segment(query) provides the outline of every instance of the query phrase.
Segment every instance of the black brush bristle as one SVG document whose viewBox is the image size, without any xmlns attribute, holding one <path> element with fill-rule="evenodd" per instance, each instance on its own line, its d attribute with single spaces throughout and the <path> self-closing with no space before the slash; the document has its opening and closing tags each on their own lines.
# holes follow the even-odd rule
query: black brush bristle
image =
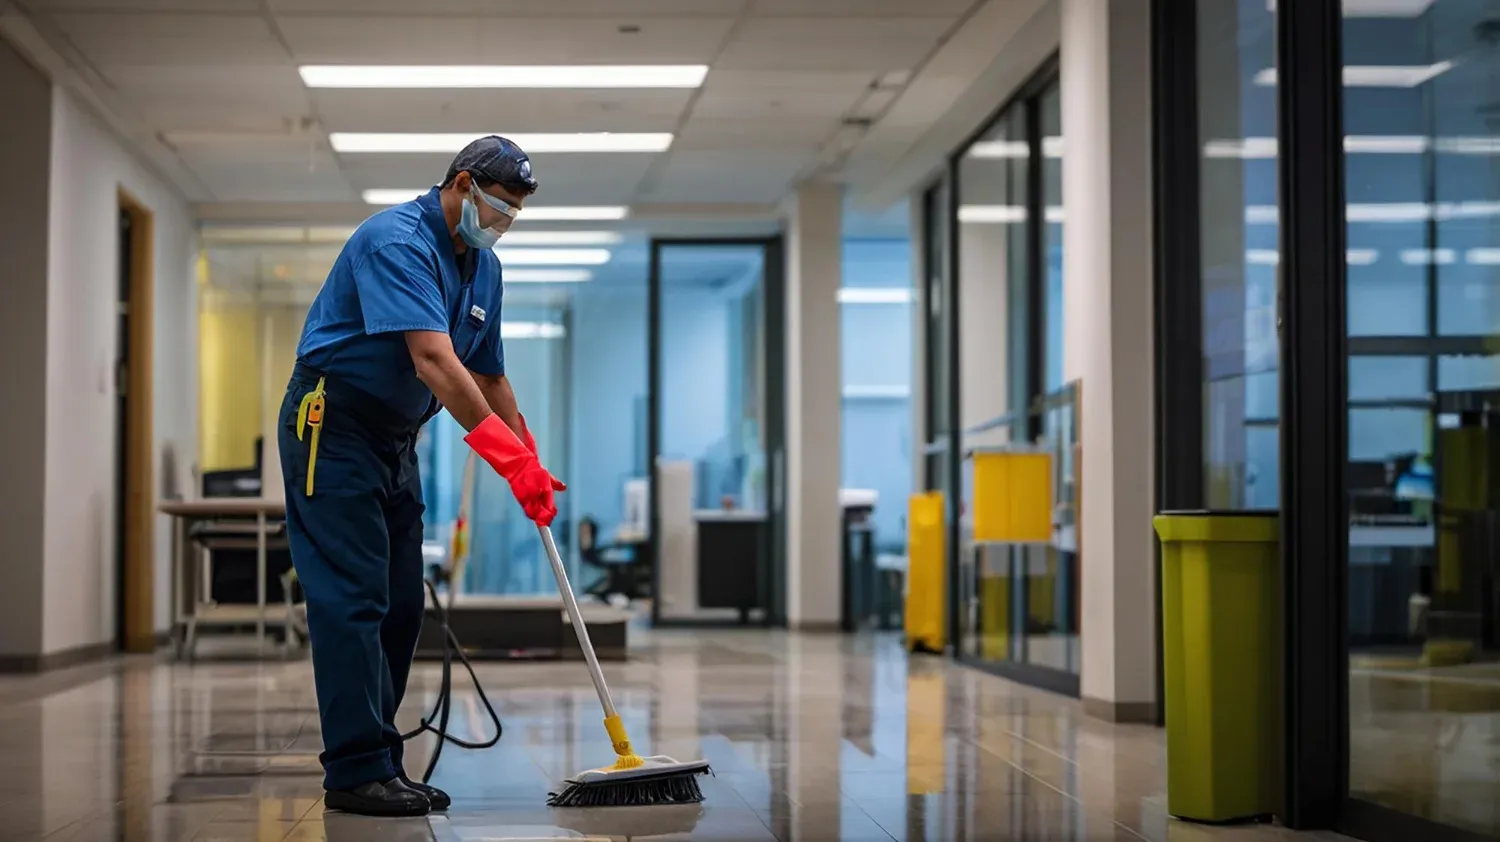
<svg viewBox="0 0 1500 842">
<path fill-rule="evenodd" d="M 587 783 L 568 783 L 561 792 L 549 793 L 547 805 L 553 807 L 634 806 L 702 803 L 704 795 L 696 779 L 699 773 L 686 773 L 681 775 L 642 780 L 606 781 Z"/>
</svg>

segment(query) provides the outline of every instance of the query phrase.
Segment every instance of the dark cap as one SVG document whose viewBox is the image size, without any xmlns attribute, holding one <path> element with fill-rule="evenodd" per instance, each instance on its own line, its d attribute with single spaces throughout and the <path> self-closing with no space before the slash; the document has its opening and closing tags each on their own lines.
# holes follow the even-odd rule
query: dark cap
<svg viewBox="0 0 1500 842">
<path fill-rule="evenodd" d="M 497 183 L 509 191 L 521 195 L 531 195 L 537 188 L 537 182 L 532 173 L 529 158 L 517 145 L 508 139 L 495 135 L 491 135 L 474 140 L 461 150 L 451 163 L 443 183 L 449 185 L 459 172 L 467 171 L 484 182 Z"/>
</svg>

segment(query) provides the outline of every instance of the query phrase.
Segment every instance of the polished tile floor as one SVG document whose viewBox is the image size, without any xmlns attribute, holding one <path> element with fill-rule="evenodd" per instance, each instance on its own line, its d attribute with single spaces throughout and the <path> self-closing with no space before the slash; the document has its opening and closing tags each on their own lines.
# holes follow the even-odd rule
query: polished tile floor
<svg viewBox="0 0 1500 842">
<path fill-rule="evenodd" d="M 433 780 L 455 796 L 452 811 L 425 819 L 377 820 L 324 812 L 316 756 L 320 744 L 308 662 L 179 664 L 159 660 L 130 660 L 37 677 L 0 679 L 0 745 L 6 781 L 0 792 L 0 841 L 329 840 L 335 842 L 578 839 L 811 840 L 1167 840 L 1179 842 L 1318 838 L 1267 827 L 1209 828 L 1169 820 L 1164 812 L 1164 744 L 1159 729 L 1112 725 L 1083 717 L 1076 703 L 927 656 L 908 660 L 895 638 L 727 631 L 640 634 L 632 662 L 606 666 L 622 713 L 641 750 L 712 761 L 717 776 L 703 779 L 707 801 L 690 807 L 554 810 L 544 807 L 546 794 L 562 776 L 610 760 L 593 691 L 580 663 L 483 664 L 480 675 L 505 720 L 504 739 L 484 752 L 444 751 Z M 483 738 L 486 724 L 474 693 L 463 690 L 454 711 L 457 735 Z M 403 717 L 412 725 L 437 688 L 438 668 L 422 664 Z M 432 741 L 420 737 L 411 753 L 410 771 L 418 773 Z"/>
</svg>

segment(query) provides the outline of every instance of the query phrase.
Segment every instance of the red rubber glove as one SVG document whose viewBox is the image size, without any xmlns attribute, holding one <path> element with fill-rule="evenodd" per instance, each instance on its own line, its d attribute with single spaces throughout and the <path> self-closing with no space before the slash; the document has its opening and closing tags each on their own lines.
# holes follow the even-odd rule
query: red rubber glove
<svg viewBox="0 0 1500 842">
<path fill-rule="evenodd" d="M 538 454 L 537 444 L 534 437 L 530 432 L 525 420 L 524 415 L 518 414 L 522 429 L 522 434 L 520 438 L 530 451 L 534 454 Z M 554 492 L 561 492 L 566 490 L 567 486 L 549 472 L 552 484 L 552 488 Z"/>
<path fill-rule="evenodd" d="M 528 518 L 540 526 L 549 526 L 557 513 L 554 497 L 554 479 L 541 465 L 535 454 L 498 416 L 491 414 L 464 438 L 466 443 L 509 483 L 513 493 Z"/>
</svg>

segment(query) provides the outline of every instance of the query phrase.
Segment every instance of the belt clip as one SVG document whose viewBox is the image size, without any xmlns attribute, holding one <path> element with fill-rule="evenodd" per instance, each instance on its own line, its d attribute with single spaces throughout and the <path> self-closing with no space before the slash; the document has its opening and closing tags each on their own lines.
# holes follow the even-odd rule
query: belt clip
<svg viewBox="0 0 1500 842">
<path fill-rule="evenodd" d="M 305 493 L 309 498 L 313 495 L 315 469 L 321 428 L 323 424 L 326 407 L 325 378 L 320 377 L 314 390 L 304 396 L 299 407 L 297 433 L 299 441 L 304 440 L 304 433 L 307 428 L 311 428 L 311 439 L 309 447 L 308 469 Z"/>
</svg>

